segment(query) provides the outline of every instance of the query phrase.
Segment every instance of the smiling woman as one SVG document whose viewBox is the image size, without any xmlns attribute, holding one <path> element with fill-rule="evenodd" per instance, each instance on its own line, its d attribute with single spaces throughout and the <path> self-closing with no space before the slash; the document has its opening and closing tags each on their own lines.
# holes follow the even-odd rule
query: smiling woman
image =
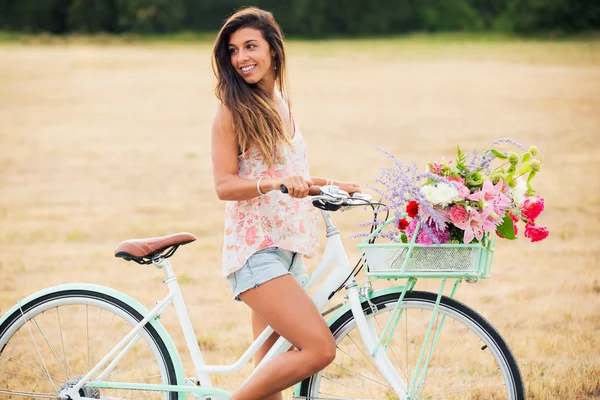
<svg viewBox="0 0 600 400">
<path fill-rule="evenodd" d="M 293 118 L 285 83 L 285 57 L 282 32 L 270 13 L 256 8 L 246 8 L 229 17 L 216 39 L 213 56 L 213 69 L 217 78 L 216 95 L 221 102 L 213 124 L 212 137 L 212 156 L 215 187 L 218 197 L 227 201 L 223 255 L 223 274 L 230 284 L 234 298 L 247 304 L 252 310 L 252 325 L 255 338 L 269 325 L 276 331 L 256 354 L 255 364 L 259 364 L 281 334 L 298 350 L 278 355 L 265 362 L 233 396 L 232 400 L 278 400 L 282 398 L 280 391 L 323 369 L 336 357 L 336 345 L 329 328 L 301 285 L 307 279 L 302 258 L 315 256 L 318 245 L 317 215 L 308 197 L 310 186 L 332 185 L 334 181 L 310 177 L 305 146 L 301 132 Z M 358 185 L 338 182 L 339 188 L 350 193 L 359 191 Z M 286 186 L 288 194 L 280 192 L 281 185 Z"/>
</svg>

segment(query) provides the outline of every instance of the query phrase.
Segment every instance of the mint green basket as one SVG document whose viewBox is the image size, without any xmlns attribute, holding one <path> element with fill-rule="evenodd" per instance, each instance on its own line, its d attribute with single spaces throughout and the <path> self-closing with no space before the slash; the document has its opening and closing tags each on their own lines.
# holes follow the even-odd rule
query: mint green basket
<svg viewBox="0 0 600 400">
<path fill-rule="evenodd" d="M 369 244 L 370 239 L 376 236 L 384 227 L 397 220 L 396 218 L 391 218 L 358 245 L 363 258 L 367 265 L 366 274 L 371 277 L 388 279 L 407 278 L 415 277 L 420 278 L 463 278 L 471 280 L 478 280 L 482 278 L 489 278 L 494 251 L 495 241 L 495 236 L 485 235 L 479 243 L 469 244 L 454 244 L 424 245 L 414 243 L 421 225 L 418 223 L 411 243 L 397 243 Z"/>
</svg>

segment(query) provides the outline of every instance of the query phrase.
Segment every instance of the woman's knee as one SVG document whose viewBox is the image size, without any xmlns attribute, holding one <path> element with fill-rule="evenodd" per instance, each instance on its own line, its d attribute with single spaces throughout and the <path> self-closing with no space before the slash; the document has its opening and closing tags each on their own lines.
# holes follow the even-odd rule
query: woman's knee
<svg viewBox="0 0 600 400">
<path fill-rule="evenodd" d="M 315 360 L 315 367 L 318 371 L 323 369 L 334 361 L 336 356 L 336 344 L 334 338 L 329 334 L 321 340 L 314 350 L 316 355 Z"/>
</svg>

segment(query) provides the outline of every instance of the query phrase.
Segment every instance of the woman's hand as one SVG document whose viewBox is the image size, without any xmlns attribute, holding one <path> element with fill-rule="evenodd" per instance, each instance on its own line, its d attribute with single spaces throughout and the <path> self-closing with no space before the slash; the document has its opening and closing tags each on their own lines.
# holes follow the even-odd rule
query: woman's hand
<svg viewBox="0 0 600 400">
<path fill-rule="evenodd" d="M 272 180 L 273 187 L 272 190 L 280 190 L 280 186 L 282 185 L 286 186 L 288 190 L 288 194 L 292 197 L 297 198 L 303 198 L 308 196 L 309 192 L 309 188 L 314 185 L 314 181 L 305 179 L 303 176 L 288 176 L 286 177 Z"/>
<path fill-rule="evenodd" d="M 344 191 L 351 195 L 357 192 L 361 192 L 360 185 L 356 183 L 348 182 L 339 182 L 335 181 L 334 184 L 335 185 L 339 187 L 339 189 Z"/>
</svg>

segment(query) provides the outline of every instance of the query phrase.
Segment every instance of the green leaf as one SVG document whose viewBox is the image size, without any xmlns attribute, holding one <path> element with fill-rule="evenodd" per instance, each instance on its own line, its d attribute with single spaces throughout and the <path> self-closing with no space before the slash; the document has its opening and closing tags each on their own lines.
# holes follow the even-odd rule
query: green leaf
<svg viewBox="0 0 600 400">
<path fill-rule="evenodd" d="M 532 170 L 529 175 L 527 179 L 527 184 L 529 185 L 531 181 L 536 174 L 536 173 L 537 172 Z"/>
<path fill-rule="evenodd" d="M 404 243 L 408 243 L 408 240 L 406 234 L 402 233 L 401 236 L 401 242 Z"/>
<path fill-rule="evenodd" d="M 524 163 L 528 161 L 531 157 L 531 154 L 529 152 L 525 152 L 522 159 L 522 163 Z"/>
<path fill-rule="evenodd" d="M 516 237 L 514 233 L 514 225 L 513 221 L 510 217 L 508 212 L 507 212 L 504 217 L 502 224 L 501 224 L 497 227 L 497 231 L 499 235 L 506 239 L 512 240 L 516 239 Z"/>
<path fill-rule="evenodd" d="M 490 149 L 490 151 L 496 158 L 501 159 L 508 159 L 508 155 L 506 155 L 494 149 Z"/>
<path fill-rule="evenodd" d="M 465 171 L 467 167 L 466 164 L 466 155 L 461 151 L 459 146 L 457 146 L 457 166 L 456 166 L 459 171 Z"/>
</svg>

